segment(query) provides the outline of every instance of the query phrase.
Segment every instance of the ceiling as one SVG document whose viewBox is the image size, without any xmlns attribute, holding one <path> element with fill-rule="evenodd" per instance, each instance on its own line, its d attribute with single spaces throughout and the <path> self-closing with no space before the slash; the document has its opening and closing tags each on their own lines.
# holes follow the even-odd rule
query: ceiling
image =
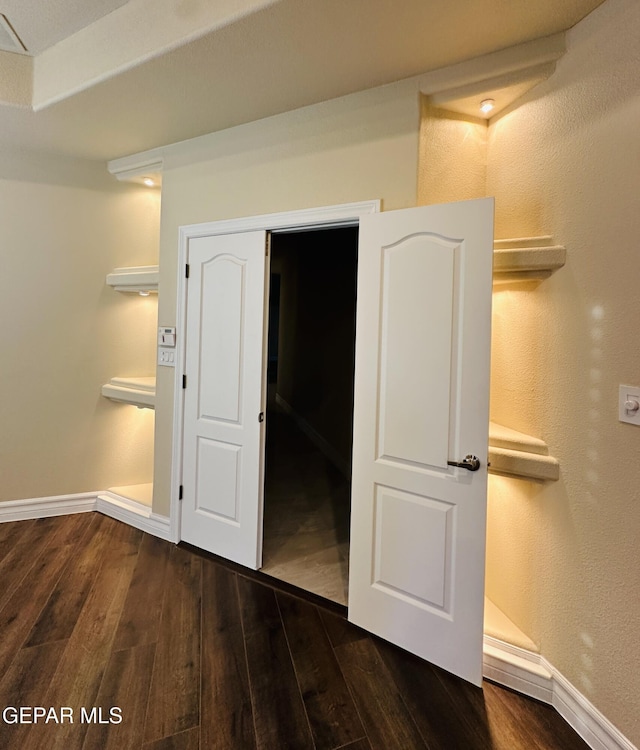
<svg viewBox="0 0 640 750">
<path fill-rule="evenodd" d="M 126 0 L 2 0 L 0 10 L 8 19 L 29 53 L 36 55 L 102 18 L 118 8 L 126 4 Z"/>
<path fill-rule="evenodd" d="M 105 161 L 416 75 L 570 28 L 603 0 L 347 0 L 81 0 L 4 0 L 0 11 L 6 15 L 33 57 L 0 52 L 0 69 L 12 85 L 0 91 L 0 153 L 18 148 Z"/>
</svg>

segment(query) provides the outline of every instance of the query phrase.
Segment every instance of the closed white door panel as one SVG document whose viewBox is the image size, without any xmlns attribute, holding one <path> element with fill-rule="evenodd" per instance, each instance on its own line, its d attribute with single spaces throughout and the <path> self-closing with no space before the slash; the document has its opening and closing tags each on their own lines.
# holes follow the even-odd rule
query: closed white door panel
<svg viewBox="0 0 640 750">
<path fill-rule="evenodd" d="M 184 410 L 184 449 L 182 519 L 182 538 L 196 546 L 253 568 L 259 567 L 263 493 L 262 482 L 262 425 L 259 419 L 263 397 L 262 348 L 264 308 L 266 232 L 260 231 L 195 238 L 189 241 L 188 258 L 190 270 L 187 293 L 186 387 Z"/>
</svg>

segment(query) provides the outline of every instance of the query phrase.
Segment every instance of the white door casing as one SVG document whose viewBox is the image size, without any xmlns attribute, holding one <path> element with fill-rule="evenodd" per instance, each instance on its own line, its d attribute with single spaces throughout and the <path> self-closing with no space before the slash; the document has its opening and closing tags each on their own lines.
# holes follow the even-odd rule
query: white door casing
<svg viewBox="0 0 640 750">
<path fill-rule="evenodd" d="M 350 551 L 349 619 L 362 627 L 474 683 L 481 684 L 484 584 L 489 396 L 490 333 L 493 242 L 493 199 L 479 200 L 387 212 L 362 218 L 360 224 L 357 305 L 353 462 Z M 481 464 L 477 472 L 449 466 L 447 461 L 461 461 L 468 453 L 479 457 Z"/>
<path fill-rule="evenodd" d="M 187 383 L 184 402 L 182 540 L 254 569 L 261 564 L 263 482 L 262 478 L 263 424 L 258 420 L 263 407 L 263 329 L 265 290 L 266 230 L 233 234 L 195 237 L 190 239 L 188 249 L 189 276 L 186 313 L 187 325 L 185 368 Z"/>
</svg>

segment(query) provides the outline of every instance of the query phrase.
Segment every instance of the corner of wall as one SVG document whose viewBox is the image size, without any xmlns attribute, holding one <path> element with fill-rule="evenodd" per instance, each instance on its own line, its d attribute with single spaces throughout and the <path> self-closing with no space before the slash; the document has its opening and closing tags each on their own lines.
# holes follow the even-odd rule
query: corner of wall
<svg viewBox="0 0 640 750">
<path fill-rule="evenodd" d="M 427 96 L 421 96 L 418 178 L 418 205 L 425 205 L 485 197 L 487 172 L 487 121 L 435 107 Z"/>
</svg>

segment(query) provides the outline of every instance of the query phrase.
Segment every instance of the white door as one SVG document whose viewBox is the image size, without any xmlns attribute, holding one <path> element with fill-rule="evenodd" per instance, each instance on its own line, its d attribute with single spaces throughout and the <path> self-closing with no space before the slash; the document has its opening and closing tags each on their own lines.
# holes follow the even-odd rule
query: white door
<svg viewBox="0 0 640 750">
<path fill-rule="evenodd" d="M 360 225 L 357 306 L 353 468 L 350 551 L 349 619 L 364 628 L 476 684 L 481 684 L 484 585 L 493 227 L 493 199 L 386 212 L 362 218 Z M 476 472 L 450 466 L 449 461 L 461 462 L 468 453 L 481 460 Z"/>
<path fill-rule="evenodd" d="M 190 238 L 188 250 L 189 278 L 187 286 L 186 385 L 184 405 L 182 539 L 197 546 L 254 569 L 261 563 L 263 481 L 262 476 L 263 335 L 265 281 L 266 231 Z"/>
</svg>

